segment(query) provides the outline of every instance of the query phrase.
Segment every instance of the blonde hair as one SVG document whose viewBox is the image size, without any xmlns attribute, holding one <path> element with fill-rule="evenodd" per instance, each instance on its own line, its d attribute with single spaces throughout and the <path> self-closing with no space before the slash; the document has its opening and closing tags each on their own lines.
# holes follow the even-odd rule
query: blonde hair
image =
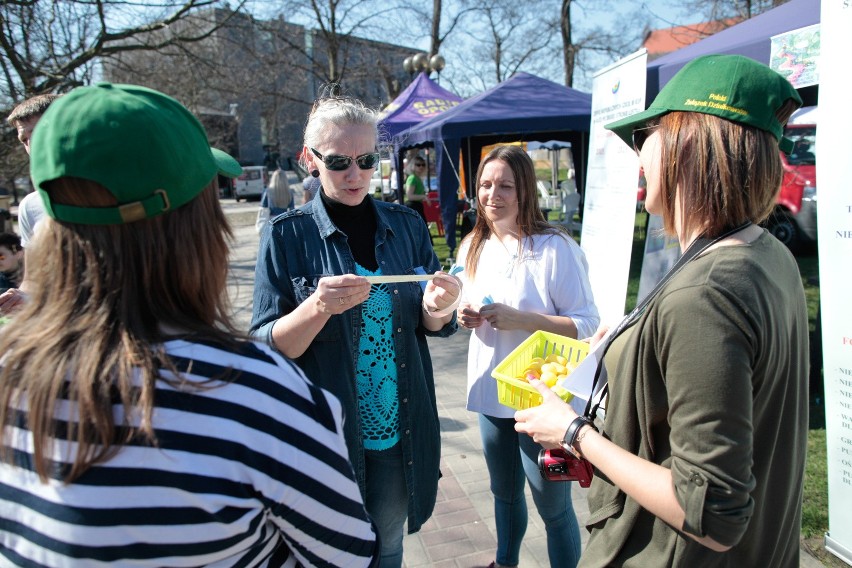
<svg viewBox="0 0 852 568">
<path fill-rule="evenodd" d="M 268 197 L 271 207 L 282 208 L 286 208 L 289 204 L 291 200 L 290 186 L 285 172 L 280 169 L 276 169 L 270 176 L 268 193 Z"/>
<path fill-rule="evenodd" d="M 38 238 L 28 250 L 28 277 L 33 282 L 28 303 L 0 333 L 0 351 L 4 356 L 0 377 L 0 423 L 9 424 L 22 404 L 26 405 L 27 427 L 33 433 L 35 470 L 43 481 L 50 476 L 54 440 L 63 435 L 78 448 L 63 480 L 71 483 L 93 465 L 107 460 L 133 439 L 156 444 L 152 423 L 155 386 L 164 367 L 176 374 L 175 384 L 180 384 L 180 375 L 166 356 L 161 343 L 168 337 L 167 329 L 232 348 L 238 345 L 226 291 L 229 245 L 232 234 L 218 200 L 218 188 L 215 179 L 194 200 L 162 216 L 121 225 L 82 225 L 43 219 Z M 73 178 L 61 178 L 50 183 L 48 190 L 56 203 L 93 207 L 115 205 L 115 198 L 99 183 Z M 67 398 L 77 409 L 78 421 L 62 427 L 56 415 L 60 401 Z M 10 460 L 9 428 L 2 437 L 4 457 Z M 123 405 L 124 422 L 115 423 L 113 404 Z M 139 427 L 131 424 L 130 416 L 141 418 Z M 135 386 L 134 377 L 138 374 L 142 386 Z"/>
</svg>

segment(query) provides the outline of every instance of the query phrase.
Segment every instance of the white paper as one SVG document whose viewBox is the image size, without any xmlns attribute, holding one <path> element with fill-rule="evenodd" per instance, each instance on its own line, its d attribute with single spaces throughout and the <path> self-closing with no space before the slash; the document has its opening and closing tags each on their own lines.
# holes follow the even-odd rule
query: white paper
<svg viewBox="0 0 852 568">
<path fill-rule="evenodd" d="M 581 415 L 585 412 L 588 400 L 596 398 L 607 383 L 606 373 L 602 373 L 597 385 L 594 385 L 595 374 L 602 354 L 602 347 L 608 343 L 609 337 L 619 326 L 610 326 L 606 334 L 592 348 L 589 353 L 568 376 L 556 384 L 570 392 L 575 396 L 569 403 L 576 412 Z"/>
<path fill-rule="evenodd" d="M 589 140 L 589 155 L 584 196 L 584 211 L 580 244 L 587 260 L 589 280 L 597 308 L 603 322 L 613 322 L 623 317 L 628 285 L 630 260 L 633 243 L 639 173 L 639 162 L 635 151 L 604 126 L 608 123 L 642 111 L 645 107 L 647 52 L 642 49 L 595 74 L 593 82 L 591 128 Z"/>
<path fill-rule="evenodd" d="M 416 274 L 412 275 L 392 275 L 370 276 L 365 277 L 368 282 L 372 284 L 407 282 L 423 282 L 431 280 L 435 278 L 435 274 L 423 275 Z"/>
</svg>

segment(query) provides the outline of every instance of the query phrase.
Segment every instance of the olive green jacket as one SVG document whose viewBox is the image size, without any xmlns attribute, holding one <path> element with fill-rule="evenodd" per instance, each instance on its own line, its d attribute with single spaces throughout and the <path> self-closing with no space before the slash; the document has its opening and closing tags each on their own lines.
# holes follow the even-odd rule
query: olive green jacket
<svg viewBox="0 0 852 568">
<path fill-rule="evenodd" d="M 767 232 L 749 245 L 719 247 L 690 262 L 657 295 L 634 326 L 616 340 L 605 357 L 610 388 L 603 433 L 617 445 L 645 459 L 671 469 L 676 496 L 686 515 L 683 527 L 670 527 L 648 512 L 598 473 L 589 492 L 591 536 L 580 566 L 673 566 L 798 567 L 802 488 L 808 425 L 808 320 L 803 289 L 797 265 L 789 251 Z M 726 553 L 714 553 L 678 531 L 712 538 L 732 548 Z"/>
</svg>

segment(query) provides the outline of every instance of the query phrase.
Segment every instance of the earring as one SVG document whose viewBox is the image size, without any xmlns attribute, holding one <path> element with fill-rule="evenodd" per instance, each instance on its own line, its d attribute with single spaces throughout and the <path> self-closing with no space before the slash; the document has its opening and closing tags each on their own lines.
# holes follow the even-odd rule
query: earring
<svg viewBox="0 0 852 568">
<path fill-rule="evenodd" d="M 315 178 L 318 178 L 320 174 L 319 170 L 317 169 L 313 169 L 315 170 L 311 170 L 310 175 Z"/>
</svg>

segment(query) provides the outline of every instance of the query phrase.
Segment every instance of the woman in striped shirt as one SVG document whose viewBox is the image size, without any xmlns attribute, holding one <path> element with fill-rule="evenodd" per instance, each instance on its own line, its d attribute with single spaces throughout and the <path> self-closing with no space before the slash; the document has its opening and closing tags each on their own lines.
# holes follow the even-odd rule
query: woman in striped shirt
<svg viewBox="0 0 852 568">
<path fill-rule="evenodd" d="M 229 319 L 226 286 L 230 231 L 218 201 L 217 174 L 237 176 L 241 169 L 231 157 L 209 148 L 204 128 L 181 104 L 163 94 L 139 87 L 104 83 L 71 91 L 44 115 L 34 136 L 31 173 L 50 217 L 32 245 L 33 287 L 28 305 L 0 330 L 0 422 L 3 426 L 0 471 L 0 564 L 35 566 L 372 566 L 378 551 L 374 527 L 365 510 L 343 440 L 341 406 L 335 397 L 311 384 L 294 364 L 264 346 L 236 337 Z"/>
</svg>

